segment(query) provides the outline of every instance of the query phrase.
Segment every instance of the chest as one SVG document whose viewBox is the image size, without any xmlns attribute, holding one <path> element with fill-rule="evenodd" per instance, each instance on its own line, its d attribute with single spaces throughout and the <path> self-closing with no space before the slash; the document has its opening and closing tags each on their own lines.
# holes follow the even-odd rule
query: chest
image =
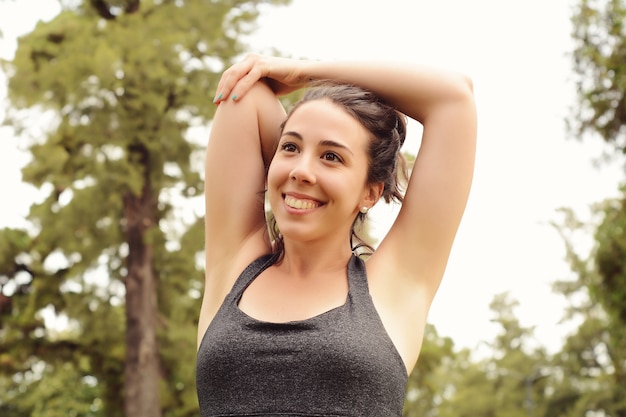
<svg viewBox="0 0 626 417">
<path fill-rule="evenodd" d="M 201 407 L 219 412 L 244 413 L 304 413 L 315 413 L 325 416 L 373 415 L 382 416 L 400 416 L 403 404 L 406 376 L 403 364 L 376 318 L 348 303 L 310 319 L 285 323 L 269 323 L 256 320 L 237 310 L 231 310 L 232 317 L 218 315 L 207 331 L 198 354 L 197 385 Z"/>
<path fill-rule="evenodd" d="M 346 303 L 349 290 L 348 280 L 345 270 L 337 273 L 318 274 L 305 278 L 299 278 L 281 272 L 274 268 L 268 268 L 259 275 L 244 291 L 238 303 L 239 309 L 248 315 L 262 321 L 280 323 L 299 321 L 314 317 L 343 305 Z"/>
</svg>

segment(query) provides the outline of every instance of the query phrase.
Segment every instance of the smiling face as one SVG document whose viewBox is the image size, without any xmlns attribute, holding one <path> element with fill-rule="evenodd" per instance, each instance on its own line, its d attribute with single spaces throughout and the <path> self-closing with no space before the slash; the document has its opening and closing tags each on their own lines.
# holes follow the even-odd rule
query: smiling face
<svg viewBox="0 0 626 417">
<path fill-rule="evenodd" d="M 268 198 L 281 233 L 285 238 L 304 242 L 318 240 L 330 236 L 338 236 L 348 241 L 352 224 L 360 208 L 365 205 L 371 207 L 378 198 L 375 187 L 367 186 L 368 155 L 369 133 L 359 122 L 337 105 L 328 100 L 313 100 L 303 104 L 295 110 L 285 124 L 276 153 L 268 170 Z"/>
</svg>

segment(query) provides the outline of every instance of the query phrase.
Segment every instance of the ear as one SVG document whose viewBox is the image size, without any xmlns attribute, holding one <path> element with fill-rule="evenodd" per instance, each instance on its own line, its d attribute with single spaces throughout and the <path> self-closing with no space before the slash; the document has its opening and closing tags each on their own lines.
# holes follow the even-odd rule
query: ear
<svg viewBox="0 0 626 417">
<path fill-rule="evenodd" d="M 364 206 L 371 208 L 377 203 L 381 196 L 384 189 L 384 185 L 381 181 L 380 183 L 373 183 L 367 184 L 365 188 L 365 192 L 363 198 L 361 202 L 361 207 Z"/>
</svg>

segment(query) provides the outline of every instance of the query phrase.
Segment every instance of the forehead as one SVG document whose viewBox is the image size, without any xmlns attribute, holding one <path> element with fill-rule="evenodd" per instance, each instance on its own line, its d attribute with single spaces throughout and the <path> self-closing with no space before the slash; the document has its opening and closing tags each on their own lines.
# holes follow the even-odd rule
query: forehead
<svg viewBox="0 0 626 417">
<path fill-rule="evenodd" d="M 369 133 L 365 128 L 358 120 L 339 105 L 327 99 L 318 99 L 303 103 L 293 111 L 284 126 L 283 132 L 293 131 L 298 133 L 305 139 L 307 138 L 319 140 L 335 140 L 344 142 L 351 147 L 361 147 L 364 149 L 368 142 Z"/>
</svg>

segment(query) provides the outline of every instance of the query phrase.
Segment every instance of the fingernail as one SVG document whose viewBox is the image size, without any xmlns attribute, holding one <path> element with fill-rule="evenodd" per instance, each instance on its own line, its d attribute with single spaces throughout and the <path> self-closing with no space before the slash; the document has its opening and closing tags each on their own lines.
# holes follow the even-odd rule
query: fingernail
<svg viewBox="0 0 626 417">
<path fill-rule="evenodd" d="M 214 98 L 213 102 L 216 103 L 220 100 L 221 100 L 223 95 L 222 94 L 221 92 L 217 97 Z"/>
<path fill-rule="evenodd" d="M 235 93 L 232 97 L 232 100 L 235 101 L 236 101 L 238 97 Z"/>
</svg>

